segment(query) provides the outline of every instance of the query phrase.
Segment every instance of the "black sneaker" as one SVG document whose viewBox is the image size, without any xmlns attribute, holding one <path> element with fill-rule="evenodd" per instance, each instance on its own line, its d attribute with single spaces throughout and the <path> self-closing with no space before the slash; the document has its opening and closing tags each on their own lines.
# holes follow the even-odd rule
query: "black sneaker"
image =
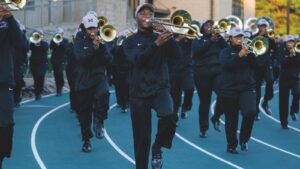
<svg viewBox="0 0 300 169">
<path fill-rule="evenodd" d="M 35 100 L 41 100 L 42 96 L 39 94 L 40 95 L 36 95 Z"/>
<path fill-rule="evenodd" d="M 213 117 L 210 118 L 212 119 L 210 119 L 213 124 L 214 129 L 219 132 L 221 132 L 219 119 L 218 121 L 215 121 Z"/>
<path fill-rule="evenodd" d="M 92 148 L 91 149 L 91 144 L 89 140 L 85 140 L 87 141 L 84 141 L 82 148 L 82 151 L 85 152 L 91 152 Z"/>
<path fill-rule="evenodd" d="M 181 119 L 187 119 L 187 111 L 183 110 L 182 112 L 181 110 Z"/>
<path fill-rule="evenodd" d="M 281 128 L 285 130 L 288 130 L 290 128 L 286 125 L 282 125 Z"/>
<path fill-rule="evenodd" d="M 266 114 L 271 115 L 272 114 L 271 110 L 268 105 L 268 102 L 264 101 L 262 104 L 262 107 L 266 113 Z"/>
<path fill-rule="evenodd" d="M 296 113 L 291 113 L 291 117 L 293 121 L 298 121 L 298 117 Z"/>
<path fill-rule="evenodd" d="M 260 119 L 260 118 L 259 114 L 256 114 L 254 118 L 254 120 L 259 121 Z"/>
<path fill-rule="evenodd" d="M 242 143 L 240 144 L 241 148 L 241 151 L 248 151 L 248 144 L 246 143 Z"/>
<path fill-rule="evenodd" d="M 201 139 L 202 138 L 206 138 L 207 136 L 207 135 L 206 131 L 201 131 L 200 134 Z"/>
<path fill-rule="evenodd" d="M 238 150 L 237 152 L 236 148 L 227 148 L 227 152 L 233 154 L 238 154 Z"/>
<path fill-rule="evenodd" d="M 103 123 L 99 122 L 96 120 L 94 122 L 94 129 L 95 137 L 99 139 L 103 139 L 104 137 L 104 127 Z"/>
<path fill-rule="evenodd" d="M 162 169 L 163 164 L 162 155 L 162 151 L 160 150 L 152 150 L 152 169 Z"/>
<path fill-rule="evenodd" d="M 121 113 L 127 113 L 127 109 L 126 108 L 122 108 L 121 111 Z"/>
</svg>

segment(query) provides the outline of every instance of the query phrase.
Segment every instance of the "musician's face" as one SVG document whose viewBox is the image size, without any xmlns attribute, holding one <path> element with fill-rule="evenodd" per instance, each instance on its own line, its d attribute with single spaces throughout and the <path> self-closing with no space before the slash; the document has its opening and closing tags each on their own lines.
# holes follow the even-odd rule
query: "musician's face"
<svg viewBox="0 0 300 169">
<path fill-rule="evenodd" d="M 292 40 L 288 41 L 286 43 L 286 48 L 288 49 L 292 49 L 294 46 L 295 42 Z"/>
<path fill-rule="evenodd" d="M 94 39 L 97 34 L 97 30 L 98 31 L 96 27 L 91 27 L 86 29 L 87 33 L 87 35 L 90 39 Z"/>
<path fill-rule="evenodd" d="M 204 29 L 204 34 L 207 35 L 211 34 L 211 30 L 213 25 L 212 24 L 211 22 L 207 22 L 203 25 Z"/>
<path fill-rule="evenodd" d="M 148 23 L 147 20 L 150 20 L 154 18 L 154 13 L 148 8 L 144 8 L 140 10 L 140 13 L 139 11 L 136 17 L 136 20 L 138 24 L 139 27 L 143 29 L 152 29 L 152 25 L 149 21 Z"/>
<path fill-rule="evenodd" d="M 264 25 L 259 25 L 258 28 L 259 28 L 259 32 L 263 35 L 266 35 L 267 33 L 267 27 L 268 29 L 267 25 L 266 25 L 262 24 Z"/>
<path fill-rule="evenodd" d="M 237 46 L 241 45 L 242 40 L 243 36 L 244 35 L 239 35 L 237 36 L 230 36 L 230 41 L 233 46 Z"/>
</svg>

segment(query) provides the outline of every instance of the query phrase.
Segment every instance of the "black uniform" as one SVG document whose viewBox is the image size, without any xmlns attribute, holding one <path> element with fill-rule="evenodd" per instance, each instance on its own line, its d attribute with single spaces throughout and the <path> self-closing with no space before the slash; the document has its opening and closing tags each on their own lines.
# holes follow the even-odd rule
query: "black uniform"
<svg viewBox="0 0 300 169">
<path fill-rule="evenodd" d="M 37 100 L 41 98 L 41 95 L 43 91 L 45 76 L 48 66 L 48 61 L 47 54 L 49 45 L 48 44 L 46 41 L 40 40 L 42 41 L 38 44 L 36 44 L 30 43 L 31 56 L 30 57 L 30 70 L 33 76 L 34 83 L 34 87 L 35 95 Z"/>
<path fill-rule="evenodd" d="M 177 56 L 180 52 L 179 48 L 174 39 L 169 40 L 167 43 L 160 47 L 155 44 L 158 34 L 151 32 L 144 32 L 138 31 L 137 33 L 126 39 L 123 45 L 125 54 L 130 64 L 130 81 L 129 79 L 131 117 L 133 129 L 135 158 L 136 160 L 136 169 L 148 169 L 148 161 L 151 139 L 151 109 L 155 110 L 159 119 L 158 122 L 158 129 L 155 141 L 153 145 L 152 152 L 158 150 L 162 147 L 171 148 L 173 138 L 175 133 L 177 116 L 173 111 L 173 104 L 169 89 L 170 89 L 169 79 L 168 64 L 167 65 L 168 60 L 180 56 Z"/>
<path fill-rule="evenodd" d="M 64 85 L 64 79 L 63 74 L 65 66 L 66 59 L 65 52 L 65 46 L 64 44 L 68 43 L 66 39 L 62 39 L 64 40 L 58 44 L 56 44 L 52 39 L 50 43 L 50 48 L 52 51 L 51 58 L 50 60 L 53 68 L 56 85 L 57 94 L 61 96 L 62 88 Z"/>
<path fill-rule="evenodd" d="M 288 123 L 289 99 L 290 90 L 294 98 L 290 109 L 290 114 L 293 115 L 293 113 L 297 113 L 299 110 L 299 106 L 300 84 L 300 54 L 296 52 L 296 56 L 290 57 L 289 58 L 289 53 L 287 49 L 284 47 L 280 53 L 280 63 L 281 71 L 280 69 L 279 90 L 279 105 L 280 117 L 281 125 L 283 128 L 287 128 Z"/>
<path fill-rule="evenodd" d="M 24 48 L 22 49 L 16 49 L 15 52 L 15 57 L 14 76 L 15 80 L 14 93 L 14 99 L 15 107 L 19 107 L 22 98 L 21 97 L 22 86 L 23 87 L 25 86 L 25 82 L 23 78 L 23 74 L 27 66 L 28 62 L 27 54 L 29 50 L 29 43 L 26 37 L 25 33 L 22 34 L 24 43 L 23 41 L 22 43 L 25 44 Z"/>
<path fill-rule="evenodd" d="M 21 31 L 16 21 L 13 16 L 8 16 L 10 17 L 5 17 L 0 20 L 0 60 L 1 58 L 0 65 L 0 141 L 0 169 L 2 166 L 2 160 L 6 157 L 10 157 L 12 148 L 12 141 L 14 121 L 13 116 L 13 87 L 15 83 L 14 80 L 14 51 L 18 49 L 23 49 L 26 45 L 23 38 Z"/>
<path fill-rule="evenodd" d="M 171 94 L 173 99 L 174 105 L 174 112 L 177 114 L 181 103 L 181 100 L 182 92 L 186 93 L 185 94 L 184 101 L 182 105 L 182 113 L 183 113 L 190 110 L 192 106 L 192 99 L 194 90 L 193 67 L 192 68 L 193 63 L 191 55 L 191 49 L 192 41 L 186 38 L 181 41 L 177 43 L 180 47 L 181 51 L 181 57 L 179 58 L 174 58 L 170 60 L 169 65 L 170 78 L 171 86 Z"/>
<path fill-rule="evenodd" d="M 226 41 L 221 37 L 217 42 L 211 41 L 211 34 L 200 39 L 195 39 L 192 44 L 192 56 L 194 60 L 194 79 L 200 102 L 199 109 L 199 121 L 201 136 L 205 136 L 205 134 L 209 127 L 209 110 L 211 99 L 213 89 L 217 94 L 218 84 L 218 77 L 221 71 L 221 67 L 219 59 L 219 55 L 222 49 L 226 47 L 227 45 Z M 216 110 L 221 111 L 219 100 L 217 98 Z"/>
<path fill-rule="evenodd" d="M 225 115 L 225 119 L 226 123 L 225 126 L 227 142 L 228 149 L 236 150 L 235 149 L 238 143 L 237 139 L 238 115 L 239 110 L 241 111 L 243 118 L 240 133 L 240 144 L 247 143 L 251 135 L 256 109 L 255 110 L 256 100 L 254 72 L 256 64 L 256 60 L 252 53 L 240 58 L 238 54 L 242 48 L 230 45 L 221 52 L 220 57 L 220 61 L 222 65 L 222 72 L 220 76 L 220 83 L 223 85 L 220 85 L 219 94 L 221 98 L 222 105 Z"/>
<path fill-rule="evenodd" d="M 103 124 L 105 119 L 107 119 L 107 112 L 109 108 L 109 91 L 108 82 L 106 74 L 106 66 L 112 59 L 107 50 L 106 46 L 100 44 L 100 49 L 94 49 L 92 41 L 86 36 L 85 32 L 78 32 L 74 44 L 74 55 L 76 59 L 76 69 L 77 67 L 75 83 L 76 101 L 81 104 L 76 107 L 76 111 L 78 111 L 81 128 L 82 138 L 83 141 L 88 141 L 93 135 L 91 129 L 92 119 L 92 113 L 94 113 L 94 128 L 97 138 L 103 137 L 98 135 L 99 131 L 103 129 Z"/>
<path fill-rule="evenodd" d="M 124 53 L 123 48 L 124 47 L 115 45 L 112 49 L 111 52 L 114 58 L 113 60 L 112 67 L 113 83 L 114 81 L 116 96 L 117 100 L 117 104 L 120 106 L 123 111 L 125 111 L 128 106 L 129 102 L 129 84 L 128 80 L 129 68 L 129 64 Z"/>
<path fill-rule="evenodd" d="M 259 56 L 257 62 L 257 66 L 255 70 L 256 88 L 257 97 L 256 95 L 257 110 L 257 115 L 259 112 L 259 106 L 261 95 L 261 86 L 264 80 L 266 83 L 266 88 L 263 103 L 262 102 L 263 107 L 269 108 L 268 107 L 268 101 L 272 99 L 273 97 L 274 91 L 273 87 L 274 81 L 274 76 L 273 72 L 275 60 L 277 57 L 277 48 L 274 40 L 268 37 L 265 37 L 268 39 L 269 43 L 269 47 L 268 51 L 264 54 Z M 252 39 L 259 35 L 257 34 L 252 37 Z"/>
<path fill-rule="evenodd" d="M 68 82 L 70 87 L 70 105 L 72 112 L 74 109 L 77 113 L 76 109 L 77 105 L 76 99 L 75 88 L 76 70 L 76 60 L 75 56 L 73 52 L 74 52 L 74 44 L 72 43 L 66 43 L 64 49 L 65 47 L 65 53 L 67 57 L 66 73 Z"/>
</svg>

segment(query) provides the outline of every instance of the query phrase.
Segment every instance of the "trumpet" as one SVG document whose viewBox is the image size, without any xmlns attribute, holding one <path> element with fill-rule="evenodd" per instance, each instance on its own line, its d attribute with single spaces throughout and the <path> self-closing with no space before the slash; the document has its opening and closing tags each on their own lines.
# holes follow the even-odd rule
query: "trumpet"
<svg viewBox="0 0 300 169">
<path fill-rule="evenodd" d="M 248 50 L 256 56 L 259 56 L 265 54 L 269 48 L 269 43 L 268 39 L 262 36 L 256 36 L 253 40 L 247 39 L 249 38 L 244 38 L 241 42 L 242 47 L 244 48 L 248 48 Z"/>
<path fill-rule="evenodd" d="M 273 29 L 268 29 L 267 32 L 267 36 L 272 39 L 276 38 L 275 37 L 275 33 Z"/>
<path fill-rule="evenodd" d="M 30 38 L 30 42 L 36 44 L 36 45 L 40 43 L 43 37 L 43 35 L 39 32 L 35 31 L 37 32 L 33 32 Z"/>
<path fill-rule="evenodd" d="M 300 53 L 300 41 L 299 41 L 295 43 L 294 48 L 295 52 Z"/>
<path fill-rule="evenodd" d="M 61 43 L 63 41 L 63 37 L 62 34 L 58 33 L 56 33 L 53 38 L 52 40 L 57 44 Z"/>
<path fill-rule="evenodd" d="M 98 28 L 100 38 L 104 41 L 106 42 L 110 42 L 112 41 L 116 38 L 117 32 L 115 28 L 111 25 L 104 25 L 106 26 L 102 26 L 101 28 Z"/>
<path fill-rule="evenodd" d="M 10 11 L 20 10 L 24 8 L 26 5 L 26 0 L 0 0 L 0 5 L 5 6 L 7 6 L 8 7 Z"/>
<path fill-rule="evenodd" d="M 98 27 L 100 27 L 104 26 L 108 24 L 108 19 L 104 16 L 99 16 L 98 19 Z"/>
</svg>

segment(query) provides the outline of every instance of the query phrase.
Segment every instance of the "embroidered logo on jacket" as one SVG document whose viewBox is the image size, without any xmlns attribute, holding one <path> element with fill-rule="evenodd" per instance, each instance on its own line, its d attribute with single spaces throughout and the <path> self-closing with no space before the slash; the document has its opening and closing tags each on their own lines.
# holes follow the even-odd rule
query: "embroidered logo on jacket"
<svg viewBox="0 0 300 169">
<path fill-rule="evenodd" d="M 8 23 L 5 21 L 0 21 L 0 29 L 7 28 L 8 28 Z"/>
</svg>

